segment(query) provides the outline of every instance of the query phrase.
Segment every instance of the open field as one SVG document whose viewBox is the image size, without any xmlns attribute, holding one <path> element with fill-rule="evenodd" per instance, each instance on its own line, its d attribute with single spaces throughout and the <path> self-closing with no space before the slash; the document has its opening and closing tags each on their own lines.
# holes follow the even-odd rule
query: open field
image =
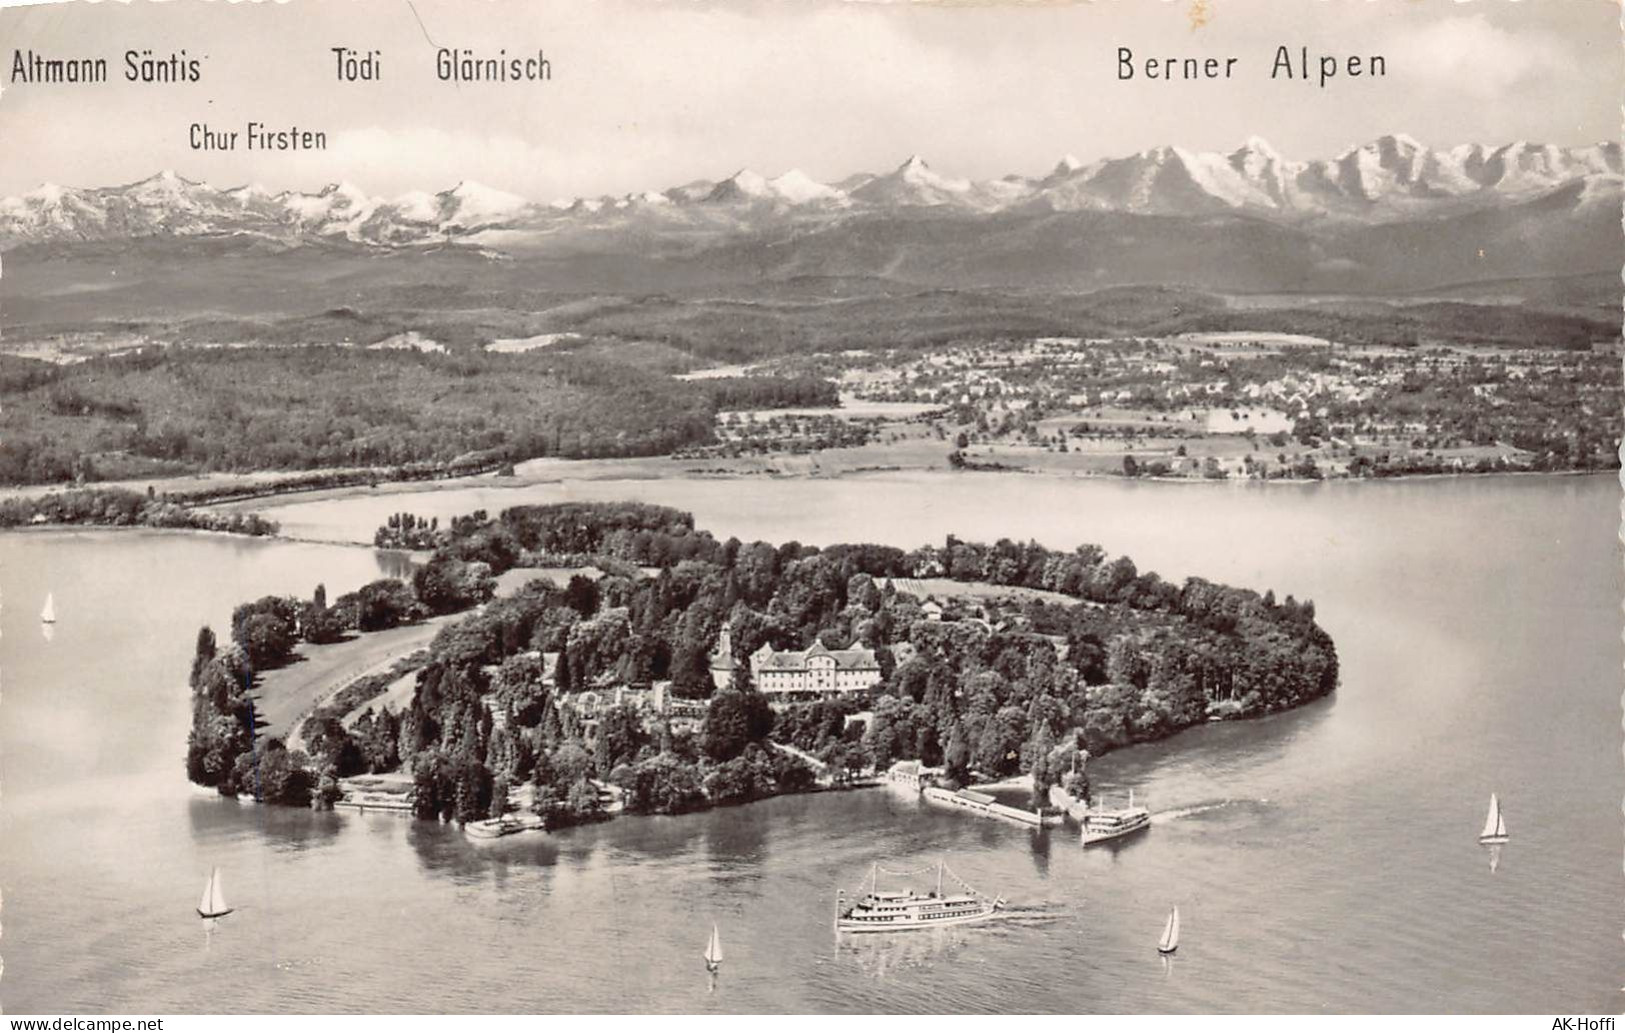
<svg viewBox="0 0 1625 1033">
<path fill-rule="evenodd" d="M 345 641 L 321 646 L 302 643 L 295 648 L 294 658 L 285 666 L 259 674 L 255 684 L 256 715 L 265 736 L 288 740 L 305 715 L 350 683 L 362 677 L 384 671 L 399 658 L 427 645 L 448 618 L 438 617 L 414 624 L 357 635 Z"/>
</svg>

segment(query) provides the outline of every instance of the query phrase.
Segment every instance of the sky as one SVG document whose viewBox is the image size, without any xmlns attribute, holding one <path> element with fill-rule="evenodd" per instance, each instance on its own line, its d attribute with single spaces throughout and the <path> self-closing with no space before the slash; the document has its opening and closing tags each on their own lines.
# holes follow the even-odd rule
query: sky
<svg viewBox="0 0 1625 1033">
<path fill-rule="evenodd" d="M 1620 137 L 1620 7 L 1610 0 L 1114 0 L 943 5 L 842 0 L 542 0 L 297 0 L 273 3 L 137 2 L 63 3 L 0 9 L 0 195 L 18 194 L 46 182 L 88 187 L 134 181 L 164 169 L 221 186 L 255 182 L 271 189 L 312 189 L 341 180 L 386 197 L 470 180 L 537 200 L 663 188 L 748 167 L 770 176 L 795 168 L 824 181 L 891 168 L 916 152 L 942 173 L 976 178 L 1043 173 L 1066 153 L 1086 161 L 1165 144 L 1226 151 L 1257 135 L 1290 158 L 1320 158 L 1389 132 L 1404 132 L 1432 146 L 1524 139 L 1572 146 Z M 450 84 L 434 77 L 436 46 L 527 54 L 542 49 L 554 73 L 548 83 Z M 310 153 L 198 152 L 187 144 L 192 123 L 241 131 L 247 121 L 325 130 L 329 149 Z M 1383 54 L 1386 78 L 1338 78 L 1328 86 L 1269 78 L 1276 46 L 1338 56 Z M 1238 57 L 1233 78 L 1195 83 L 1117 79 L 1119 46 L 1143 56 Z M 51 57 L 105 56 L 113 81 L 88 87 L 11 83 L 12 52 L 31 49 Z M 130 84 L 121 79 L 125 50 L 203 57 L 200 83 Z M 382 82 L 339 83 L 334 70 L 333 46 L 383 51 Z"/>
</svg>

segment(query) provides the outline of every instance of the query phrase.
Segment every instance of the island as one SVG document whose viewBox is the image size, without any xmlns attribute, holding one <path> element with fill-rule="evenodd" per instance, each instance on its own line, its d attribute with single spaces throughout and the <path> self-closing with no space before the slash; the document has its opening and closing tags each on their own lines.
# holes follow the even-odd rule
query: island
<svg viewBox="0 0 1625 1033">
<path fill-rule="evenodd" d="M 434 549 L 408 580 L 383 578 L 330 601 L 319 585 L 309 600 L 274 596 L 242 603 L 233 614 L 229 643 L 201 628 L 190 675 L 193 717 L 185 761 L 190 780 L 224 794 L 295 806 L 333 807 L 354 790 L 394 786 L 396 806 L 466 826 L 521 813 L 537 827 L 557 828 L 618 813 L 670 813 L 850 784 L 905 759 L 942 767 L 948 783 L 1029 774 L 1036 806 L 1056 784 L 1087 798 L 1087 758 L 1209 721 L 1254 717 L 1322 698 L 1338 686 L 1338 656 L 1311 603 L 1192 578 L 1177 586 L 1091 544 L 1065 551 L 1007 540 L 985 545 L 953 539 L 908 550 L 883 545 L 719 541 L 678 509 L 639 503 L 568 503 L 472 513 L 444 527 L 403 512 L 379 529 L 378 543 Z M 363 671 L 325 686 L 302 671 Z"/>
</svg>

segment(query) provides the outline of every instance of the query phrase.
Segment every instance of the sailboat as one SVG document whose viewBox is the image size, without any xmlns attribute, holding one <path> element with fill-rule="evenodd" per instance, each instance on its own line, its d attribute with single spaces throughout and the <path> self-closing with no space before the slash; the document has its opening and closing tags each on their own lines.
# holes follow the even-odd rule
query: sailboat
<svg viewBox="0 0 1625 1033">
<path fill-rule="evenodd" d="M 723 955 L 718 928 L 714 923 L 713 929 L 704 954 L 707 970 L 712 973 L 718 972 L 723 959 Z"/>
<path fill-rule="evenodd" d="M 54 624 L 56 620 L 53 595 L 49 592 L 40 615 L 41 621 L 46 624 Z"/>
<path fill-rule="evenodd" d="M 1171 909 L 1164 930 L 1158 944 L 1158 952 L 1165 955 L 1173 954 L 1178 948 L 1180 925 L 1178 908 L 1176 906 Z"/>
<path fill-rule="evenodd" d="M 1479 838 L 1479 842 L 1484 845 L 1498 845 L 1505 844 L 1509 839 L 1505 820 L 1496 794 L 1492 794 L 1484 826 Z"/>
<path fill-rule="evenodd" d="M 223 882 L 218 867 L 214 867 L 210 874 L 197 910 L 200 917 L 207 919 L 219 918 L 235 910 L 226 903 L 223 891 Z"/>
</svg>

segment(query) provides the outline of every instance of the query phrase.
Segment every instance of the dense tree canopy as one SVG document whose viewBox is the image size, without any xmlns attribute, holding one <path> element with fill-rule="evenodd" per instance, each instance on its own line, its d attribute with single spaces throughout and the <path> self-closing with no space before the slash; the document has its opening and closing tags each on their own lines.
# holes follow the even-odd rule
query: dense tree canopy
<svg viewBox="0 0 1625 1033">
<path fill-rule="evenodd" d="M 509 791 L 529 785 L 531 806 L 552 825 L 597 819 L 616 786 L 628 811 L 668 813 L 807 788 L 813 775 L 799 756 L 816 756 L 832 777 L 913 757 L 945 768 L 953 781 L 1030 772 L 1038 795 L 1062 781 L 1085 786 L 1080 759 L 1216 717 L 1247 716 L 1296 705 L 1334 690 L 1339 675 L 1335 648 L 1315 621 L 1313 604 L 1192 578 L 1176 586 L 1090 544 L 1059 552 L 1031 542 L 970 543 L 955 539 L 909 551 L 881 546 L 718 542 L 679 511 L 638 504 L 528 506 L 456 520 L 439 535 L 437 553 L 408 584 L 385 579 L 334 601 L 342 627 L 363 630 L 426 613 L 464 609 L 488 597 L 491 570 L 562 555 L 603 572 L 595 579 L 576 573 L 562 586 L 540 578 L 439 630 L 416 677 L 416 693 L 403 711 L 366 714 L 347 731 L 333 722 L 306 724 L 306 744 L 327 775 L 400 766 L 413 773 L 419 814 L 466 821 L 506 810 Z M 197 714 L 188 766 L 195 780 L 237 790 L 235 759 L 247 749 L 247 727 L 239 719 L 251 656 L 269 657 L 299 634 L 316 604 L 272 597 L 238 608 L 231 649 L 219 655 L 211 636 L 199 636 L 194 684 Z M 773 705 L 751 684 L 749 658 L 760 646 L 844 648 L 857 640 L 875 650 L 884 676 L 872 703 L 852 698 Z M 706 717 L 694 732 L 674 730 L 661 715 L 611 699 L 618 687 L 640 688 L 665 681 L 673 697 L 707 700 Z M 939 620 L 890 578 L 947 578 L 975 589 L 949 595 Z M 709 658 L 724 629 L 732 648 L 732 679 L 718 690 Z"/>
</svg>

